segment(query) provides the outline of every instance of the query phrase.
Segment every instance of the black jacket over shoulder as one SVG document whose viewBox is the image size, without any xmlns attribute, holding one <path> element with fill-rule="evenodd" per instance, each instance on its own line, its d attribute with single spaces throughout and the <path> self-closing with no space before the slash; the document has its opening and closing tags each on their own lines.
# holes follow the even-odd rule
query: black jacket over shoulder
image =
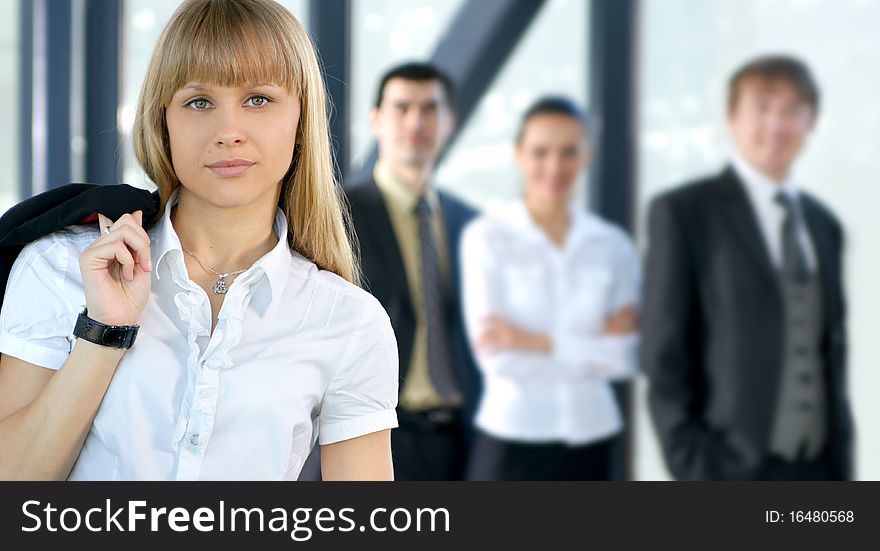
<svg viewBox="0 0 880 551">
<path fill-rule="evenodd" d="M 359 244 L 364 287 L 379 300 L 388 313 L 398 342 L 401 386 L 406 378 L 410 364 L 416 321 L 404 264 L 389 214 L 380 191 L 374 180 L 370 179 L 353 184 L 346 191 Z M 437 191 L 446 230 L 451 272 L 451 292 L 445 310 L 453 362 L 458 384 L 464 395 L 464 410 L 468 419 L 473 416 L 480 393 L 479 377 L 465 331 L 461 294 L 459 259 L 459 245 L 463 228 L 478 214 L 475 210 L 444 191 Z"/>
<path fill-rule="evenodd" d="M 2 301 L 11 268 L 24 246 L 31 242 L 71 225 L 97 222 L 97 212 L 114 220 L 126 213 L 142 210 L 145 224 L 157 215 L 159 207 L 159 197 L 157 192 L 151 192 L 125 184 L 107 185 L 76 183 L 54 188 L 25 200 L 10 208 L 0 219 L 0 299 Z"/>
<path fill-rule="evenodd" d="M 719 175 L 687 185 L 658 197 L 650 207 L 649 250 L 646 263 L 641 346 L 642 366 L 650 380 L 649 405 L 669 469 L 677 479 L 753 479 L 768 448 L 782 370 L 785 316 L 781 287 L 747 194 L 734 171 L 729 167 Z M 843 232 L 837 219 L 815 199 L 804 193 L 803 209 L 823 283 L 823 328 L 821 348 L 825 367 L 829 423 L 829 436 L 835 476 L 846 480 L 852 478 L 853 427 L 847 395 L 845 371 L 846 360 L 845 307 L 842 274 Z"/>
</svg>

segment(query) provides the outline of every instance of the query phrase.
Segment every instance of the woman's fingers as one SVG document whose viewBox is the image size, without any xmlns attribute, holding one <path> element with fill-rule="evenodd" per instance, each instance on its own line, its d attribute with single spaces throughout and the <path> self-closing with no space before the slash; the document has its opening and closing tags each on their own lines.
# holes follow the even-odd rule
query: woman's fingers
<svg viewBox="0 0 880 551">
<path fill-rule="evenodd" d="M 135 256 L 141 260 L 140 264 L 145 271 L 149 271 L 150 261 L 150 249 L 149 238 L 138 233 L 128 226 L 122 226 L 112 230 L 106 237 L 105 242 L 121 242 L 131 249 Z"/>
<path fill-rule="evenodd" d="M 494 329 L 486 329 L 481 333 L 477 339 L 477 348 L 485 353 L 493 353 L 500 347 L 501 343 L 500 337 Z"/>
<path fill-rule="evenodd" d="M 102 234 L 96 242 L 123 241 L 134 253 L 134 258 L 144 271 L 151 271 L 152 267 L 151 261 L 150 240 L 148 235 L 141 225 L 142 211 L 137 211 L 135 216 L 131 214 L 125 214 L 112 224 L 108 224 L 109 218 L 99 214 Z"/>
<path fill-rule="evenodd" d="M 130 281 L 134 279 L 134 269 L 135 263 L 134 258 L 129 249 L 123 241 L 119 240 L 114 240 L 92 245 L 92 250 L 95 257 L 105 262 L 116 261 L 120 266 L 121 272 L 124 278 Z"/>
<path fill-rule="evenodd" d="M 638 312 L 634 306 L 630 306 L 616 312 L 610 316 L 606 323 L 605 330 L 605 335 L 624 335 L 636 332 L 638 329 Z"/>
</svg>

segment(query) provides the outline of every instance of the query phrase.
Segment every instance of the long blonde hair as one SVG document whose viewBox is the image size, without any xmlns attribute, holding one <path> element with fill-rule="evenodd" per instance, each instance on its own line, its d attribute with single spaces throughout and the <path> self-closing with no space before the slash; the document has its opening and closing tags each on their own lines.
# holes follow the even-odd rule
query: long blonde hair
<svg viewBox="0 0 880 551">
<path fill-rule="evenodd" d="M 329 270 L 354 283 L 359 283 L 349 216 L 340 187 L 335 177 L 329 134 L 326 90 L 315 49 L 305 29 L 289 11 L 271 0 L 188 0 L 177 9 L 162 33 L 153 53 L 139 99 L 133 129 L 133 143 L 136 156 L 148 177 L 158 185 L 161 215 L 172 193 L 180 184 L 171 161 L 166 109 L 173 95 L 188 82 L 212 83 L 221 86 L 236 86 L 245 83 L 271 83 L 285 87 L 300 101 L 301 111 L 297 134 L 297 147 L 290 169 L 283 179 L 279 203 L 289 222 L 288 244 L 322 269 Z"/>
</svg>

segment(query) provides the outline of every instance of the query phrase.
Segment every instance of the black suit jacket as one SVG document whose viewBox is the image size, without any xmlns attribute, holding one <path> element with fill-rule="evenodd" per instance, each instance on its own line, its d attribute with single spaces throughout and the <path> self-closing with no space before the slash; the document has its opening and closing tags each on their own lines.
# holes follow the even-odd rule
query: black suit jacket
<svg viewBox="0 0 880 551">
<path fill-rule="evenodd" d="M 359 242 L 364 287 L 378 299 L 388 313 L 398 342 L 401 388 L 406 379 L 411 359 L 416 321 L 404 264 L 391 220 L 381 193 L 374 180 L 370 179 L 349 186 L 346 193 L 350 204 L 353 223 Z M 462 230 L 477 214 L 475 210 L 446 192 L 438 191 L 440 206 L 445 224 L 451 273 L 451 292 L 445 310 L 456 378 L 464 400 L 463 408 L 467 418 L 472 418 L 480 392 L 479 377 L 465 332 L 460 289 L 459 246 Z"/>
<path fill-rule="evenodd" d="M 100 212 L 114 220 L 126 213 L 142 210 L 145 227 L 155 219 L 159 208 L 159 197 L 157 192 L 150 192 L 127 185 L 67 184 L 47 191 L 25 200 L 10 208 L 0 219 L 0 296 L 2 300 L 12 265 L 25 245 L 44 236 L 74 224 L 97 222 L 96 214 Z"/>
<path fill-rule="evenodd" d="M 728 167 L 720 175 L 689 184 L 658 197 L 650 207 L 650 244 L 646 264 L 641 343 L 642 367 L 650 379 L 649 406 L 669 469 L 677 479 L 754 479 L 767 450 L 777 401 L 783 357 L 784 305 L 779 282 L 746 192 L 732 168 Z M 824 321 L 821 345 L 826 367 L 830 443 L 836 477 L 851 479 L 853 429 L 846 388 L 845 365 L 846 361 L 845 308 L 842 274 L 843 232 L 836 218 L 813 197 L 803 194 L 803 209 L 823 282 Z"/>
</svg>

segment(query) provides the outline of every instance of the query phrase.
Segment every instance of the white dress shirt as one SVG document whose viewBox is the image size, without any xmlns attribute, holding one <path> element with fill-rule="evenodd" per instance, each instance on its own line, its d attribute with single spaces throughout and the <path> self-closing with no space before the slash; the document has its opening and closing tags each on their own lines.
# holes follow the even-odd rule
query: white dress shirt
<svg viewBox="0 0 880 551">
<path fill-rule="evenodd" d="M 785 208 L 774 200 L 780 190 L 794 199 L 796 205 L 800 206 L 800 192 L 794 181 L 790 178 L 781 183 L 776 183 L 753 168 L 736 152 L 732 157 L 732 166 L 743 184 L 757 219 L 759 227 L 772 262 L 779 269 L 782 265 L 782 229 L 786 212 Z M 805 222 L 798 225 L 798 239 L 805 254 L 808 270 L 814 270 L 816 265 L 815 253 Z"/>
<path fill-rule="evenodd" d="M 175 193 L 160 221 L 149 231 L 153 264 L 151 295 L 139 320 L 139 336 L 120 362 L 68 479 L 75 480 L 183 480 L 234 479 L 295 480 L 314 443 L 327 444 L 398 426 L 396 416 L 398 368 L 397 347 L 388 316 L 374 297 L 330 272 L 321 270 L 287 245 L 287 221 L 279 208 L 273 225 L 279 243 L 229 285 L 213 334 L 211 308 L 206 292 L 188 277 L 181 245 L 170 219 Z M 0 317 L 0 352 L 57 371 L 66 360 L 75 341 L 72 332 L 78 313 L 86 306 L 78 257 L 100 234 L 93 226 L 72 226 L 25 246 L 12 268 Z"/>
<path fill-rule="evenodd" d="M 527 330 L 543 333 L 553 340 L 553 352 L 548 354 L 509 350 L 489 355 L 477 352 L 477 362 L 484 378 L 484 390 L 475 424 L 489 435 L 510 440 L 532 442 L 563 442 L 570 445 L 581 445 L 613 435 L 621 429 L 622 421 L 609 380 L 632 376 L 636 370 L 637 335 L 607 336 L 603 330 L 610 315 L 637 304 L 640 282 L 638 254 L 632 242 L 621 230 L 578 208 L 572 207 L 571 222 L 563 247 L 558 247 L 532 220 L 523 202 L 519 199 L 477 219 L 467 227 L 462 238 L 461 255 L 465 318 L 471 344 L 480 335 L 482 318 L 492 314 Z"/>
</svg>

